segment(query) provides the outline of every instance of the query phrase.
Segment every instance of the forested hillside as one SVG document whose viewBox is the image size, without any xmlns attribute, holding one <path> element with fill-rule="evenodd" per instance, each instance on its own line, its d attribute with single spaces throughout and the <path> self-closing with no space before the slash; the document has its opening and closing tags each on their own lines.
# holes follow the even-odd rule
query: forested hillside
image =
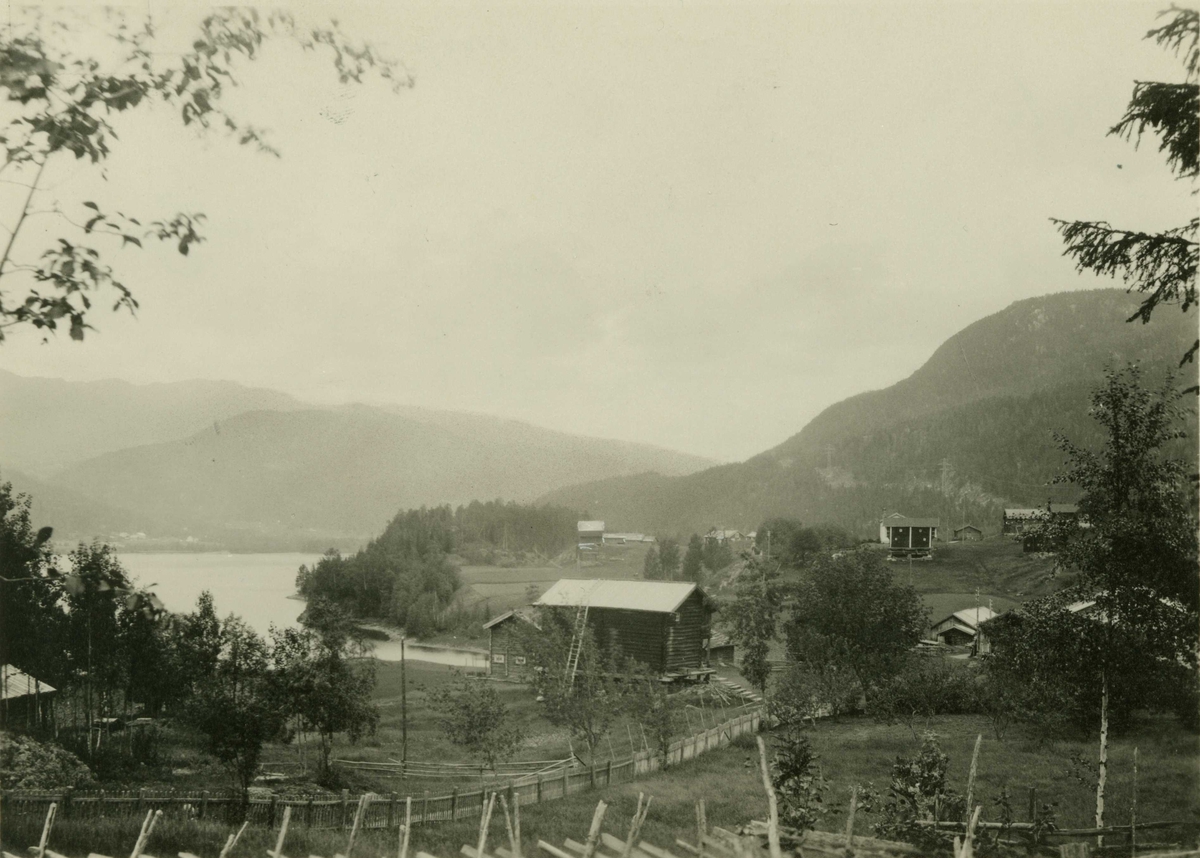
<svg viewBox="0 0 1200 858">
<path fill-rule="evenodd" d="M 1063 462 L 1052 436 L 1056 430 L 1085 445 L 1096 440 L 1096 429 L 1087 412 L 1089 391 L 1100 381 L 1105 365 L 1136 361 L 1144 366 L 1148 382 L 1160 383 L 1195 336 L 1191 316 L 1164 314 L 1151 325 L 1125 324 L 1138 302 L 1117 289 L 1056 294 L 1020 302 L 967 328 L 944 343 L 916 373 L 892 387 L 852 397 L 825 410 L 801 431 L 779 446 L 745 462 L 674 479 L 651 475 L 605 480 L 549 493 L 545 500 L 588 509 L 614 527 L 681 533 L 717 525 L 750 528 L 770 516 L 790 516 L 806 522 L 838 524 L 866 537 L 875 535 L 882 510 L 941 517 L 947 529 L 968 522 L 995 532 L 1003 507 L 1072 499 L 1071 488 L 1047 485 Z"/>
</svg>

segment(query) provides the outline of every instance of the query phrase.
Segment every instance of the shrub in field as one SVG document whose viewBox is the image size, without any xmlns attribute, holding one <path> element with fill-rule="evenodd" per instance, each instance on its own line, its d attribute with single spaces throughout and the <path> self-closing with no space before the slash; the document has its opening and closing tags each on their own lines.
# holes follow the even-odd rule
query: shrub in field
<svg viewBox="0 0 1200 858">
<path fill-rule="evenodd" d="M 966 669 L 952 667 L 942 659 L 917 656 L 909 659 L 900 671 L 878 683 L 869 701 L 868 712 L 877 720 L 885 724 L 904 723 L 917 738 L 916 725 L 923 720 L 928 725 L 928 720 L 936 715 L 973 713 L 978 707 L 978 696 L 972 676 Z"/>
<path fill-rule="evenodd" d="M 510 760 L 525 739 L 525 732 L 520 725 L 513 723 L 512 717 L 493 684 L 484 680 L 464 678 L 455 684 L 435 689 L 430 696 L 430 702 L 437 714 L 440 728 L 451 742 L 462 747 L 493 770 L 498 762 Z"/>
<path fill-rule="evenodd" d="M 828 785 L 817 765 L 818 758 L 807 736 L 798 730 L 788 730 L 779 737 L 779 744 L 772 762 L 772 781 L 780 803 L 780 820 L 786 826 L 801 832 L 812 829 L 824 815 L 823 797 Z"/>
<path fill-rule="evenodd" d="M 91 781 L 92 773 L 82 761 L 68 751 L 54 744 L 39 742 L 26 736 L 6 732 L 0 734 L 0 769 L 4 774 L 4 786 L 8 789 L 44 789 L 81 786 Z"/>
<path fill-rule="evenodd" d="M 821 717 L 836 717 L 854 710 L 861 696 L 861 689 L 855 676 L 847 669 L 835 662 L 819 664 L 791 664 L 777 681 L 769 702 L 769 714 L 782 725 L 795 725 Z"/>
<path fill-rule="evenodd" d="M 919 825 L 919 821 L 931 819 L 961 819 L 965 810 L 965 800 L 947 785 L 948 756 L 942 751 L 936 737 L 930 733 L 925 733 L 920 751 L 910 757 L 898 757 L 893 767 L 888 796 L 880 809 L 881 820 L 874 826 L 881 837 L 909 842 L 923 849 L 934 850 L 945 845 L 947 835 L 939 834 L 935 829 Z"/>
</svg>

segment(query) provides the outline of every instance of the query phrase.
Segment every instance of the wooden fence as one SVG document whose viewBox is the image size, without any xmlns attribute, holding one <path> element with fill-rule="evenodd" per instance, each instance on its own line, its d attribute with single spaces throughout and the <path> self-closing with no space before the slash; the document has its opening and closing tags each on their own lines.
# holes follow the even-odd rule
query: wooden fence
<svg viewBox="0 0 1200 858">
<path fill-rule="evenodd" d="M 252 825 L 276 828 L 289 806 L 292 824 L 321 829 L 345 829 L 352 826 L 360 798 L 347 793 L 299 796 L 251 795 L 248 808 L 239 794 L 228 791 L 157 791 L 144 789 L 131 791 L 91 790 L 4 790 L 0 795 L 0 816 L 45 815 L 51 803 L 57 803 L 59 818 L 143 817 L 148 812 L 161 810 L 164 816 L 232 821 L 246 820 Z M 519 794 L 521 805 L 551 801 L 591 789 L 632 781 L 663 768 L 662 752 L 641 751 L 626 759 L 590 766 L 574 765 L 551 772 L 516 777 L 498 786 L 507 795 Z M 449 794 L 412 796 L 412 824 L 419 824 L 479 817 L 488 794 L 498 787 L 493 784 L 492 789 L 452 790 Z M 736 736 L 759 731 L 762 713 L 756 709 L 670 744 L 665 757 L 669 766 L 729 744 Z M 403 821 L 406 797 L 392 793 L 371 795 L 360 823 L 364 829 L 397 828 Z"/>
</svg>

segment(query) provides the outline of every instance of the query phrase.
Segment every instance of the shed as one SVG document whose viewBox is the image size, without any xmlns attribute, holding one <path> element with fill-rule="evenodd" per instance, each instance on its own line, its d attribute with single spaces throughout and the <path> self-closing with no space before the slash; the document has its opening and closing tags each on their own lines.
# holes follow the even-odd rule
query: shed
<svg viewBox="0 0 1200 858">
<path fill-rule="evenodd" d="M 989 607 L 975 607 L 954 612 L 931 627 L 930 636 L 941 644 L 954 646 L 975 645 L 979 648 L 983 648 L 981 640 L 980 625 L 998 615 Z"/>
<path fill-rule="evenodd" d="M 966 524 L 954 530 L 955 539 L 962 541 L 979 541 L 982 537 L 982 530 L 970 524 Z"/>
<path fill-rule="evenodd" d="M 711 634 L 708 644 L 708 657 L 709 667 L 717 664 L 726 665 L 731 665 L 735 663 L 735 645 L 732 639 L 724 632 L 715 631 Z"/>
<path fill-rule="evenodd" d="M 58 689 L 8 664 L 2 664 L 0 668 L 0 727 L 17 726 L 28 729 L 47 725 L 53 721 L 54 701 Z"/>
<path fill-rule="evenodd" d="M 1049 503 L 1045 507 L 1029 508 L 1006 508 L 1003 515 L 1002 526 L 1002 532 L 1007 535 L 1019 535 L 1023 533 L 1035 524 L 1051 518 L 1073 518 L 1078 517 L 1078 506 L 1074 504 L 1060 503 Z"/>
<path fill-rule="evenodd" d="M 938 537 L 939 518 L 910 518 L 901 516 L 884 519 L 883 524 L 886 530 L 890 556 L 926 556 L 932 554 L 932 544 Z"/>
<path fill-rule="evenodd" d="M 683 678 L 704 675 L 712 671 L 705 666 L 705 645 L 709 638 L 713 604 L 701 588 L 693 583 L 594 579 L 590 580 L 560 579 L 538 599 L 534 606 L 552 608 L 587 609 L 587 623 L 599 645 L 608 648 L 618 656 L 630 656 L 665 678 Z"/>
<path fill-rule="evenodd" d="M 536 627 L 537 625 L 529 610 L 520 608 L 505 612 L 483 624 L 483 628 L 488 631 L 488 674 L 492 676 L 511 677 L 524 675 L 528 668 L 524 647 L 519 632 L 519 623 L 524 623 Z"/>
</svg>

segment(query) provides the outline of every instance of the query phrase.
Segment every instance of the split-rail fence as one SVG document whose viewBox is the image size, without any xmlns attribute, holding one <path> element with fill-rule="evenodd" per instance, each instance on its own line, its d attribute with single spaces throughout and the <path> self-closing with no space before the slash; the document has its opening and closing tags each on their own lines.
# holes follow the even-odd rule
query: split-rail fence
<svg viewBox="0 0 1200 858">
<path fill-rule="evenodd" d="M 230 822 L 244 820 L 255 826 L 277 827 L 289 806 L 292 824 L 323 829 L 345 829 L 352 826 L 361 797 L 349 793 L 294 796 L 252 794 L 247 805 L 242 795 L 228 791 L 140 791 L 91 790 L 3 790 L 0 815 L 7 817 L 22 815 L 45 816 L 50 803 L 57 803 L 59 818 L 143 817 L 149 811 L 161 810 L 164 816 L 219 819 Z M 662 769 L 665 755 L 658 751 L 641 751 L 628 758 L 589 766 L 574 764 L 553 771 L 536 773 L 468 791 L 453 790 L 448 794 L 411 796 L 413 825 L 478 817 L 489 794 L 498 789 L 510 796 L 518 793 L 522 806 L 555 800 L 584 791 L 635 780 Z M 665 757 L 667 765 L 677 764 L 728 744 L 739 735 L 759 732 L 762 710 L 756 709 L 669 744 Z M 395 793 L 371 795 L 360 827 L 373 829 L 398 828 L 403 822 L 407 797 Z"/>
</svg>

